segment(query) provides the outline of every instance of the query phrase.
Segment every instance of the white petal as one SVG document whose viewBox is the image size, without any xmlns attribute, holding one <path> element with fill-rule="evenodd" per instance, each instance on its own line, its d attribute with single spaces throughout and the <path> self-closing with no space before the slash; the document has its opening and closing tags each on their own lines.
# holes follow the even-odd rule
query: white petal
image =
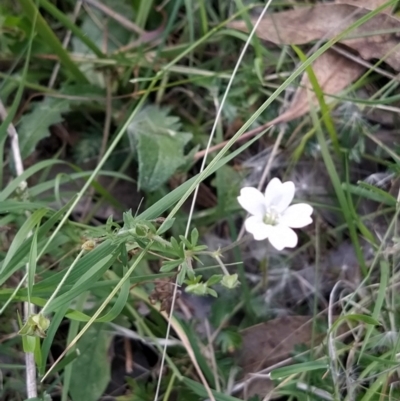
<svg viewBox="0 0 400 401">
<path fill-rule="evenodd" d="M 249 233 L 253 234 L 255 240 L 263 240 L 267 238 L 268 238 L 272 231 L 273 227 L 269 225 L 267 225 L 262 221 L 262 217 L 256 216 L 252 216 L 245 220 L 245 228 Z"/>
<path fill-rule="evenodd" d="M 280 251 L 287 247 L 289 248 L 293 248 L 297 245 L 298 239 L 297 234 L 290 228 L 283 225 L 273 226 L 273 230 L 269 237 L 270 242 L 276 249 Z"/>
<path fill-rule="evenodd" d="M 266 212 L 265 204 L 265 200 L 263 194 L 255 188 L 251 187 L 246 187 L 241 189 L 240 195 L 237 199 L 240 205 L 249 213 L 253 215 L 260 216 L 264 216 Z"/>
<path fill-rule="evenodd" d="M 280 219 L 280 223 L 289 227 L 295 228 L 299 228 L 304 227 L 312 223 L 311 213 L 313 213 L 313 209 L 310 205 L 303 203 L 300 204 L 292 205 L 284 212 Z"/>
<path fill-rule="evenodd" d="M 292 181 L 288 181 L 283 183 L 277 178 L 273 178 L 269 183 L 265 191 L 265 201 L 267 207 L 272 206 L 276 208 L 278 212 L 282 212 L 289 206 L 292 201 L 294 197 L 295 190 L 295 186 Z"/>
<path fill-rule="evenodd" d="M 280 193 L 280 188 L 281 190 L 282 183 L 279 178 L 273 178 L 268 184 L 265 191 L 265 199 L 267 206 L 269 206 L 276 193 Z"/>
</svg>

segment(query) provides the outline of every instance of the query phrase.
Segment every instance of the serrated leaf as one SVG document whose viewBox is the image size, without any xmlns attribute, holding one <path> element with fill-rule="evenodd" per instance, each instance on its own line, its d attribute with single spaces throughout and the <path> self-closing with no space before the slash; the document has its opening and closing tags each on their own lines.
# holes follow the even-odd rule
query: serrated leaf
<svg viewBox="0 0 400 401">
<path fill-rule="evenodd" d="M 35 149 L 38 142 L 44 138 L 50 135 L 49 128 L 52 125 L 62 122 L 63 120 L 62 114 L 69 111 L 69 101 L 65 99 L 51 98 L 49 97 L 35 104 L 32 109 L 32 111 L 24 115 L 21 119 L 18 125 L 18 129 L 21 153 L 23 159 L 29 156 Z"/>
<path fill-rule="evenodd" d="M 110 345 L 111 337 L 109 333 L 105 330 L 105 325 L 96 324 L 91 326 L 78 343 L 78 347 L 81 354 L 74 362 L 71 378 L 70 394 L 73 401 L 97 401 L 102 395 L 107 386 L 110 379 L 110 363 L 108 355 L 108 350 Z"/>
<path fill-rule="evenodd" d="M 181 126 L 179 118 L 169 115 L 169 109 L 155 106 L 148 106 L 139 112 L 128 128 L 128 134 L 132 148 L 137 151 L 139 163 L 139 177 L 138 184 L 139 188 L 148 191 L 154 191 L 167 181 L 184 162 L 184 147 L 193 136 L 189 133 L 180 132 Z"/>
</svg>

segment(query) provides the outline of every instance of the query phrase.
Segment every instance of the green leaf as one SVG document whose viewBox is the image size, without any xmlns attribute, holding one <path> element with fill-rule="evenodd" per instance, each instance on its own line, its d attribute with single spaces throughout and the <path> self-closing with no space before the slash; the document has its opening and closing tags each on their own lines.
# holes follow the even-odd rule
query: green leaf
<svg viewBox="0 0 400 401">
<path fill-rule="evenodd" d="M 97 253 L 101 246 L 100 246 L 83 257 L 77 264 L 65 282 L 68 283 L 77 277 L 80 279 L 67 291 L 60 295 L 51 302 L 46 309 L 49 313 L 57 310 L 62 307 L 81 294 L 89 289 L 91 285 L 99 280 L 99 279 L 112 264 L 116 258 L 116 253 L 108 248 L 108 255 L 105 256 L 98 260 L 103 254 L 102 252 Z M 62 280 L 62 275 L 56 275 L 47 280 L 47 285 L 48 286 L 52 284 L 54 279 L 58 280 Z M 44 280 L 38 285 L 46 285 Z"/>
<path fill-rule="evenodd" d="M 27 259 L 29 251 L 31 246 L 32 236 L 23 242 L 21 246 L 18 250 L 6 265 L 5 261 L 0 262 L 0 286 L 17 270 L 22 267 L 25 258 Z M 60 219 L 61 217 L 70 206 L 73 201 L 73 197 L 65 206 L 56 212 L 48 211 L 49 218 L 40 226 L 38 234 L 38 243 L 54 226 Z M 35 213 L 41 210 L 34 212 L 30 218 L 35 215 Z M 61 276 L 65 273 L 59 272 Z M 1 192 L 0 196 L 3 194 Z M 20 230 L 21 232 L 22 226 Z M 15 242 L 15 236 L 14 239 Z"/>
<path fill-rule="evenodd" d="M 221 282 L 222 285 L 227 288 L 230 289 L 236 288 L 240 283 L 238 279 L 238 274 L 233 274 L 229 275 L 224 275 Z"/>
<path fill-rule="evenodd" d="M 172 236 L 170 241 L 172 249 L 175 251 L 178 256 L 184 257 L 184 252 L 183 248 L 180 243 L 178 243 L 176 239 L 173 237 Z"/>
<path fill-rule="evenodd" d="M 206 281 L 207 286 L 211 286 L 216 284 L 220 282 L 223 276 L 222 274 L 217 274 L 212 276 Z"/>
<path fill-rule="evenodd" d="M 135 227 L 137 220 L 133 217 L 132 212 L 133 211 L 129 210 L 128 211 L 123 213 L 123 220 L 124 224 L 123 226 L 123 230 L 129 230 Z"/>
<path fill-rule="evenodd" d="M 18 232 L 15 236 L 9 248 L 0 271 L 0 273 L 6 270 L 8 264 L 27 238 L 28 238 L 31 231 L 34 227 L 40 223 L 42 217 L 46 215 L 47 211 L 46 209 L 39 209 L 32 214 L 24 223 L 21 227 Z"/>
<path fill-rule="evenodd" d="M 208 394 L 206 390 L 202 384 L 186 377 L 183 377 L 182 381 L 183 381 L 188 388 L 189 388 L 196 394 L 203 398 L 208 398 Z M 217 401 L 238 401 L 241 399 L 222 393 L 215 390 L 211 390 L 212 393 Z"/>
<path fill-rule="evenodd" d="M 176 260 L 178 261 L 173 260 L 175 261 L 168 261 L 163 263 L 161 268 L 160 269 L 161 272 L 168 272 L 176 268 L 181 262 L 181 260 Z"/>
<path fill-rule="evenodd" d="M 78 28 L 76 24 L 73 23 L 67 14 L 65 14 L 47 0 L 40 0 L 40 5 L 57 19 L 69 30 L 85 44 L 87 48 L 91 49 L 94 54 L 99 57 L 103 57 L 104 56 L 100 50 L 101 46 L 97 47 L 90 39 L 86 32 Z"/>
<path fill-rule="evenodd" d="M 342 183 L 343 189 L 355 195 L 391 206 L 396 206 L 397 201 L 395 197 L 383 190 L 367 183 L 360 181 L 359 180 L 358 185 L 354 185 L 347 183 Z"/>
<path fill-rule="evenodd" d="M 46 368 L 46 364 L 49 352 L 56 334 L 60 325 L 64 318 L 66 313 L 68 310 L 69 304 L 65 304 L 63 307 L 59 308 L 55 314 L 53 315 L 48 329 L 46 333 L 46 337 L 43 341 L 41 348 L 41 362 L 42 363 L 38 364 L 39 370 L 39 375 L 43 376 Z"/>
<path fill-rule="evenodd" d="M 198 228 L 194 228 L 191 233 L 191 242 L 192 246 L 195 246 L 197 243 L 199 237 L 199 233 L 197 229 Z"/>
<path fill-rule="evenodd" d="M 38 142 L 42 139 L 50 135 L 49 128 L 50 126 L 63 121 L 62 114 L 69 111 L 69 101 L 64 99 L 52 98 L 49 97 L 35 104 L 31 112 L 23 116 L 18 125 L 18 129 L 20 144 L 22 159 L 28 157 L 34 150 Z"/>
<path fill-rule="evenodd" d="M 103 24 L 99 25 L 93 16 L 97 17 L 99 21 L 104 20 L 104 13 L 92 8 L 91 13 L 93 15 L 85 14 L 80 30 L 84 35 L 79 34 L 79 30 L 76 30 L 75 35 L 72 40 L 72 46 L 74 52 L 82 55 L 95 54 L 100 57 L 102 56 L 100 49 L 107 48 L 107 53 L 111 54 L 117 50 L 122 46 L 127 44 L 132 37 L 132 33 L 114 19 L 110 18 L 106 23 L 107 29 L 112 34 L 104 36 Z M 134 18 L 132 7 L 122 1 L 108 0 L 100 2 L 113 9 L 113 11 L 122 15 L 131 22 Z M 54 6 L 47 5 L 46 7 L 50 12 Z M 41 0 L 42 5 L 46 5 L 47 1 Z M 66 22 L 59 18 L 60 21 L 66 25 Z"/>
<path fill-rule="evenodd" d="M 107 53 L 111 54 L 130 42 L 132 37 L 132 33 L 114 19 L 110 18 L 103 23 L 99 24 L 98 21 L 104 21 L 104 13 L 92 8 L 91 15 L 86 14 L 83 18 L 83 22 L 81 26 L 81 31 L 84 32 L 86 39 L 76 32 L 77 35 L 72 38 L 72 45 L 74 53 L 86 56 L 92 57 L 94 52 L 99 57 L 99 49 L 105 48 Z M 80 69 L 86 77 L 90 83 L 99 87 L 105 88 L 104 72 L 98 70 L 92 61 L 84 63 L 81 62 Z M 115 12 L 121 14 L 131 22 L 133 19 L 132 7 L 122 1 L 109 0 L 105 1 L 103 0 L 102 4 L 106 5 Z M 110 34 L 105 36 L 104 33 L 104 25 Z"/>
<path fill-rule="evenodd" d="M 139 162 L 139 179 L 138 184 L 139 188 L 148 191 L 154 191 L 167 181 L 184 162 L 184 147 L 192 137 L 192 134 L 181 132 L 181 123 L 178 117 L 170 116 L 168 108 L 160 108 L 156 106 L 148 106 L 140 111 L 128 127 L 128 135 L 133 149 L 137 150 Z"/>
<path fill-rule="evenodd" d="M 280 380 L 286 377 L 290 376 L 294 374 L 302 374 L 309 371 L 319 370 L 323 369 L 324 370 L 329 370 L 329 365 L 327 361 L 313 361 L 311 362 L 306 362 L 298 364 L 294 364 L 289 366 L 275 369 L 271 371 L 270 376 L 272 380 Z"/>
<path fill-rule="evenodd" d="M 32 288 L 34 284 L 34 280 L 36 272 L 37 260 L 37 243 L 38 229 L 37 227 L 33 236 L 30 252 L 29 256 L 28 269 L 28 278 L 27 282 L 28 286 L 27 285 L 28 297 L 28 302 L 30 303 L 31 296 L 32 292 Z"/>
<path fill-rule="evenodd" d="M 183 236 L 184 235 L 179 235 L 179 237 L 181 240 L 181 241 L 187 249 L 191 249 L 192 247 L 190 241 Z"/>
<path fill-rule="evenodd" d="M 175 218 L 172 219 L 170 219 L 165 225 L 164 224 L 161 230 L 158 230 L 158 234 L 160 235 L 163 234 L 171 228 L 175 222 Z"/>
<path fill-rule="evenodd" d="M 33 165 L 27 169 L 20 175 L 12 180 L 0 193 L 0 202 L 5 200 L 15 191 L 19 188 L 23 181 L 26 181 L 30 177 L 39 171 L 48 167 L 58 164 L 65 164 L 64 162 L 57 160 L 43 160 L 45 161 L 38 162 Z M 4 210 L 1 204 L 1 211 L 4 212 Z"/>
<path fill-rule="evenodd" d="M 221 347 L 222 352 L 226 353 L 227 352 L 232 352 L 235 350 L 239 349 L 239 348 L 242 344 L 242 336 L 238 332 L 236 328 L 226 328 L 222 330 L 221 331 L 217 338 L 217 342 Z"/>
<path fill-rule="evenodd" d="M 96 319 L 96 322 L 109 322 L 114 320 L 118 316 L 119 316 L 126 304 L 129 296 L 130 286 L 130 280 L 125 280 L 122 285 L 119 293 L 112 308 L 104 315 Z M 124 276 L 128 270 L 126 266 L 123 270 Z"/>
<path fill-rule="evenodd" d="M 185 290 L 187 293 L 191 293 L 197 295 L 203 296 L 207 294 L 210 289 L 208 289 L 207 285 L 204 283 L 197 283 L 195 284 L 191 284 L 186 287 Z"/>
<path fill-rule="evenodd" d="M 345 321 L 353 321 L 366 323 L 366 324 L 374 326 L 380 326 L 380 325 L 379 321 L 367 315 L 359 314 L 350 314 L 342 316 L 340 318 L 336 320 L 334 324 L 332 325 L 331 332 L 335 330 Z"/>
<path fill-rule="evenodd" d="M 110 361 L 108 356 L 108 352 L 111 340 L 111 335 L 107 333 L 105 325 L 94 324 L 90 327 L 79 342 L 78 347 L 80 351 L 80 357 L 74 360 L 71 378 L 70 394 L 73 401 L 97 401 L 102 395 L 107 386 L 110 379 Z"/>
</svg>

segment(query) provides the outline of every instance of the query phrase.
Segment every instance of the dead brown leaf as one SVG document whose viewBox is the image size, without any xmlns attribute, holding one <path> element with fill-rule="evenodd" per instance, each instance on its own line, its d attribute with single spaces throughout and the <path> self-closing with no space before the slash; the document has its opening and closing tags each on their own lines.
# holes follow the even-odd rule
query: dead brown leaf
<svg viewBox="0 0 400 401">
<path fill-rule="evenodd" d="M 310 316 L 288 316 L 271 320 L 267 322 L 252 326 L 242 331 L 242 348 L 239 357 L 239 365 L 243 370 L 243 377 L 246 381 L 246 385 L 244 386 L 243 395 L 246 399 L 257 394 L 263 397 L 274 389 L 272 381 L 266 378 L 254 377 L 249 380 L 249 374 L 254 373 L 290 358 L 296 346 L 303 344 L 310 345 L 313 337 L 316 346 L 322 341 L 326 334 L 321 332 L 315 331 L 313 336 L 313 323 L 316 317 Z M 338 328 L 337 334 L 343 334 L 348 330 L 346 325 L 343 325 Z M 334 316 L 335 321 L 339 316 Z M 320 319 L 325 319 L 322 315 Z"/>
<path fill-rule="evenodd" d="M 312 338 L 313 322 L 313 316 L 289 316 L 275 319 L 267 322 L 252 326 L 242 331 L 242 349 L 239 358 L 239 365 L 242 366 L 244 379 L 249 379 L 249 374 L 257 372 L 276 363 L 289 358 L 297 345 L 310 343 Z M 274 389 L 274 383 L 269 379 L 256 377 L 246 381 L 243 391 L 243 398 L 246 399 L 257 394 L 263 397 Z"/>
<path fill-rule="evenodd" d="M 327 40 L 333 38 L 369 12 L 367 9 L 348 4 L 318 4 L 311 7 L 297 8 L 292 10 L 266 15 L 257 28 L 256 34 L 261 38 L 279 45 L 304 44 L 322 39 Z M 400 49 L 399 45 L 400 29 L 400 20 L 387 14 L 381 13 L 371 18 L 362 25 L 351 32 L 351 36 L 339 42 L 357 51 L 362 58 L 367 60 L 374 59 L 383 59 L 396 70 L 400 70 Z M 228 25 L 232 28 L 247 32 L 247 27 L 245 21 L 234 21 Z M 392 33 L 381 34 L 382 30 L 396 32 Z"/>
<path fill-rule="evenodd" d="M 242 348 L 240 356 L 240 364 L 244 374 L 253 373 L 290 357 L 291 352 L 293 352 L 296 345 L 309 343 L 312 337 L 313 321 L 313 316 L 288 316 L 271 320 L 267 322 L 252 326 L 242 331 Z"/>
<path fill-rule="evenodd" d="M 360 8 L 364 8 L 369 10 L 373 10 L 381 6 L 386 3 L 387 3 L 387 0 L 336 0 L 335 3 L 338 4 L 346 4 L 355 6 Z M 393 6 L 389 6 L 382 12 L 387 12 L 389 13 L 392 7 Z"/>
<path fill-rule="evenodd" d="M 338 93 L 346 88 L 364 72 L 364 67 L 331 50 L 324 53 L 313 63 L 312 67 L 315 75 L 324 94 L 333 95 Z M 292 120 L 306 114 L 309 110 L 311 104 L 317 105 L 318 103 L 307 73 L 304 72 L 300 85 L 292 99 L 290 107 L 281 115 L 271 122 L 271 125 Z"/>
</svg>

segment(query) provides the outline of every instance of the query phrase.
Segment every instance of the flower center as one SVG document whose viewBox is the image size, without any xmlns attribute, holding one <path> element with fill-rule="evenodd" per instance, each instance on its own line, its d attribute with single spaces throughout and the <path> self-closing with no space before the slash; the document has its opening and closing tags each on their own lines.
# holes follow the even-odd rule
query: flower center
<svg viewBox="0 0 400 401">
<path fill-rule="evenodd" d="M 271 207 L 267 209 L 267 213 L 265 215 L 263 219 L 263 221 L 265 224 L 274 226 L 278 224 L 280 215 L 278 211 L 275 208 Z"/>
</svg>

